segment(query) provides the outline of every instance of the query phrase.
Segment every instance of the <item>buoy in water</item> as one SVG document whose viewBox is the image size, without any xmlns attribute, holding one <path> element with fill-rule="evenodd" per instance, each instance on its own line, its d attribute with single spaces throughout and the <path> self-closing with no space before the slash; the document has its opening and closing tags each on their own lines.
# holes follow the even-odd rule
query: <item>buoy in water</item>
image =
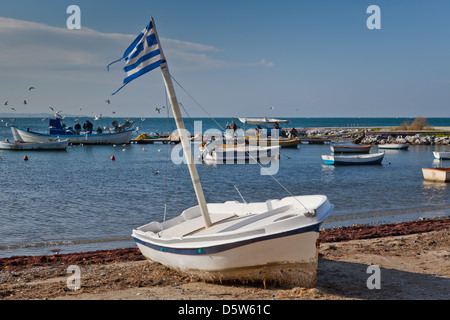
<svg viewBox="0 0 450 320">
<path fill-rule="evenodd" d="M 113 154 L 111 157 L 112 162 L 113 161 L 115 160 L 115 156 Z"/>
<path fill-rule="evenodd" d="M 24 159 L 25 162 L 26 160 L 27 162 L 28 158 L 25 154 Z"/>
</svg>

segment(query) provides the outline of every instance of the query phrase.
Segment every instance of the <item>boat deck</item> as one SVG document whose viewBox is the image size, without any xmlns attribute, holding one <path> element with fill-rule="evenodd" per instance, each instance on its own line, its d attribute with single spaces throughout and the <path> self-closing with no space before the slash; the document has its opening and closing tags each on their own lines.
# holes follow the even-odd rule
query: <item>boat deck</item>
<svg viewBox="0 0 450 320">
<path fill-rule="evenodd" d="M 238 215 L 234 213 L 216 213 L 210 214 L 212 225 L 208 228 L 204 228 L 204 221 L 202 216 L 198 216 L 194 218 L 187 220 L 182 223 L 170 227 L 164 230 L 163 234 L 165 238 L 176 237 L 201 236 L 225 233 L 232 231 L 239 231 L 246 232 L 251 230 L 264 229 L 267 225 L 271 225 L 274 221 L 279 221 L 299 215 L 301 212 L 298 207 L 288 206 L 284 206 L 279 208 L 258 214 Z"/>
</svg>

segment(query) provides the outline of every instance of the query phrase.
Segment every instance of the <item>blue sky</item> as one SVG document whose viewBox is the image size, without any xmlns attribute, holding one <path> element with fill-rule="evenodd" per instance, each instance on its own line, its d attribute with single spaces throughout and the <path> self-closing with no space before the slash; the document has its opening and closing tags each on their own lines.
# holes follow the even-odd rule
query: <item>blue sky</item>
<svg viewBox="0 0 450 320">
<path fill-rule="evenodd" d="M 159 70 L 154 70 L 129 84 L 115 96 L 110 96 L 121 84 L 124 78 L 123 63 L 116 63 L 108 73 L 105 65 L 119 58 L 153 15 L 172 76 L 214 117 L 263 116 L 294 117 L 450 117 L 450 24 L 448 20 L 450 1 L 379 0 L 305 1 L 228 0 L 177 0 L 125 2 L 121 1 L 32 1 L 2 1 L 0 7 L 0 113 L 34 113 L 49 112 L 50 105 L 66 114 L 148 117 L 162 116 L 155 113 L 155 108 L 166 104 L 163 82 Z M 73 3 L 81 8 L 81 30 L 67 30 L 67 7 Z M 365 11 L 369 5 L 378 5 L 381 10 L 381 30 L 369 30 L 365 24 L 369 16 Z M 208 116 L 176 85 L 178 98 L 191 116 Z M 36 90 L 28 91 L 29 86 L 35 86 Z"/>
</svg>

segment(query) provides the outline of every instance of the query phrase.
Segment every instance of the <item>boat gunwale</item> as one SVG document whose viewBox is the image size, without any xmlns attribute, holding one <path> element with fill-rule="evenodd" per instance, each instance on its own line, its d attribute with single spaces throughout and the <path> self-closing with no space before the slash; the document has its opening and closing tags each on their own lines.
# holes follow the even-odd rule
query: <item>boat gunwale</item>
<svg viewBox="0 0 450 320">
<path fill-rule="evenodd" d="M 46 137 L 51 137 L 58 138 L 62 137 L 73 138 L 84 138 L 87 136 L 91 137 L 92 136 L 97 137 L 114 135 L 126 133 L 133 132 L 136 130 L 134 129 L 126 129 L 121 132 L 111 132 L 99 133 L 95 133 L 87 134 L 89 133 L 81 134 L 55 134 L 43 133 L 25 129 L 21 127 L 15 125 L 11 125 L 11 127 L 13 127 L 21 131 Z"/>
<path fill-rule="evenodd" d="M 133 232 L 133 238 L 136 242 L 156 251 L 161 251 L 167 253 L 186 255 L 203 255 L 214 254 L 258 242 L 281 238 L 308 232 L 319 232 L 319 228 L 323 221 L 319 221 L 315 223 L 289 230 L 269 234 L 261 233 L 265 235 L 240 239 L 236 241 L 231 241 L 219 244 L 215 244 L 203 246 L 199 243 L 197 246 L 194 242 L 191 247 L 178 247 L 173 245 L 161 243 L 162 244 L 152 243 L 143 239 L 134 236 L 134 229 Z M 186 241 L 186 239 L 179 239 L 179 241 Z M 332 208 L 328 211 L 331 212 Z"/>
<path fill-rule="evenodd" d="M 307 217 L 304 212 L 296 213 L 291 217 L 276 221 L 282 217 L 279 217 L 272 222 L 272 224 L 265 224 L 252 228 L 237 232 L 233 230 L 220 233 L 220 231 L 213 235 L 209 234 L 199 235 L 191 235 L 183 237 L 172 237 L 168 238 L 158 237 L 159 232 L 138 230 L 146 225 L 133 229 L 132 237 L 136 239 L 136 236 L 140 236 L 142 241 L 147 242 L 155 246 L 171 246 L 177 249 L 186 249 L 182 246 L 189 240 L 192 245 L 208 242 L 212 243 L 204 247 L 210 247 L 221 246 L 213 242 L 222 241 L 227 241 L 226 244 L 230 244 L 260 238 L 261 236 L 266 237 L 274 236 L 278 234 L 291 233 L 296 234 L 302 232 L 295 232 L 295 230 L 300 230 L 304 228 L 308 228 L 319 227 L 332 211 L 334 206 L 326 197 L 316 208 L 316 210 L 323 209 L 317 220 L 317 216 L 311 217 Z M 287 210 L 264 216 L 262 220 L 272 216 L 288 214 L 292 216 L 292 212 Z M 294 219 L 299 221 L 306 219 L 312 219 L 307 223 L 291 227 Z M 287 226 L 282 229 L 273 230 L 273 225 L 280 226 Z M 292 203 L 283 207 L 290 207 L 292 210 Z M 245 218 L 245 216 L 237 216 L 236 219 Z M 250 216 L 256 216 L 259 214 L 254 214 Z M 269 231 L 266 230 L 269 226 Z M 172 219 L 179 218 L 179 216 Z M 199 217 L 197 215 L 194 219 Z M 152 243 L 147 241 L 154 241 Z"/>
</svg>

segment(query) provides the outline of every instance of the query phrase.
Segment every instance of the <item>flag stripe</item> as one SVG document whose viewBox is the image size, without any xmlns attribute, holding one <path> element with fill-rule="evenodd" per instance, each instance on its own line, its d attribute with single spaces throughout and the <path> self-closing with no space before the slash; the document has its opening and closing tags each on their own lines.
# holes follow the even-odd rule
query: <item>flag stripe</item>
<svg viewBox="0 0 450 320">
<path fill-rule="evenodd" d="M 157 41 L 155 33 L 151 34 L 142 39 L 142 40 L 131 53 L 127 56 L 126 60 L 131 60 L 139 56 L 144 49 L 146 48 L 145 43 L 146 40 L 147 44 L 147 45 L 149 48 L 156 45 L 157 47 Z"/>
<path fill-rule="evenodd" d="M 127 72 L 137 67 L 144 61 L 151 58 L 159 56 L 158 58 L 162 58 L 160 56 L 160 50 L 158 49 L 155 50 L 145 55 L 141 56 L 138 60 L 135 60 L 133 61 L 137 61 L 130 64 L 127 62 L 126 66 L 124 67 L 124 71 Z M 132 61 L 132 60 L 128 61 L 130 62 Z"/>
<path fill-rule="evenodd" d="M 125 78 L 123 83 L 126 84 L 140 76 L 156 68 L 160 65 L 162 61 L 160 60 L 158 61 L 153 63 L 141 69 L 129 76 Z"/>
<path fill-rule="evenodd" d="M 141 62 L 139 66 L 128 71 L 127 72 L 127 76 L 129 76 L 137 72 L 141 69 L 147 67 L 147 66 L 158 62 L 161 63 L 162 61 L 159 57 L 154 57 Z M 155 68 L 158 66 L 160 65 L 156 65 Z"/>
<path fill-rule="evenodd" d="M 144 35 L 144 33 L 142 33 L 146 31 L 145 29 L 144 29 L 133 42 L 126 50 L 123 55 L 122 59 L 123 59 L 129 56 L 131 52 L 135 49 L 138 43 L 140 43 L 141 40 Z"/>
</svg>

